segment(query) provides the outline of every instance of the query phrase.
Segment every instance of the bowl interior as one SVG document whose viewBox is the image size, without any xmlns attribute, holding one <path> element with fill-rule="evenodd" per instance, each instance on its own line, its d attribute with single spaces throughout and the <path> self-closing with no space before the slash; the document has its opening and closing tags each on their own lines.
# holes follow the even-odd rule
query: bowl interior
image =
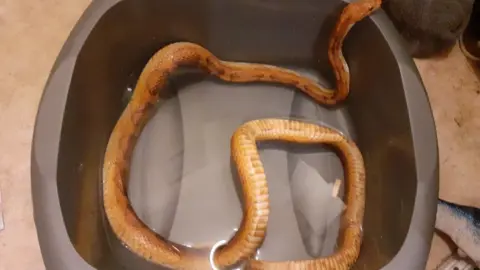
<svg viewBox="0 0 480 270">
<path fill-rule="evenodd" d="M 164 237 L 179 243 L 212 244 L 220 238 L 228 238 L 241 220 L 240 192 L 235 180 L 234 166 L 230 162 L 229 138 L 239 125 L 248 120 L 267 117 L 298 118 L 332 126 L 355 139 L 364 157 L 367 175 L 364 241 L 356 269 L 379 269 L 390 261 L 399 250 L 407 234 L 414 205 L 417 179 L 408 112 L 398 65 L 383 35 L 369 18 L 352 27 L 343 49 L 351 72 L 351 93 L 345 105 L 333 108 L 318 105 L 295 89 L 281 85 L 251 84 L 229 84 L 195 70 L 185 70 L 172 77 L 167 90 L 170 99 L 159 107 L 142 134 L 135 148 L 129 185 L 129 196 L 135 210 L 145 223 Z M 339 1 L 236 0 L 232 1 L 210 0 L 187 1 L 125 0 L 116 5 L 105 14 L 90 34 L 77 59 L 65 111 L 60 146 L 58 170 L 58 189 L 64 221 L 71 241 L 82 258 L 97 269 L 161 269 L 135 256 L 120 244 L 112 234 L 103 214 L 101 191 L 103 156 L 111 131 L 127 102 L 143 67 L 151 56 L 164 45 L 177 41 L 188 41 L 201 44 L 223 60 L 266 63 L 291 68 L 318 80 L 326 86 L 334 86 L 332 72 L 327 59 L 327 45 L 330 32 L 344 3 Z M 333 251 L 338 230 L 334 221 L 328 231 L 323 246 L 312 253 L 302 240 L 309 228 L 299 217 L 298 198 L 292 192 L 295 169 L 302 164 L 321 172 L 327 184 L 343 176 L 340 160 L 327 148 L 263 144 L 260 148 L 270 189 L 272 205 L 268 236 L 259 257 L 272 260 L 301 259 L 327 255 Z M 317 209 L 328 209 L 329 205 L 319 204 Z"/>
</svg>

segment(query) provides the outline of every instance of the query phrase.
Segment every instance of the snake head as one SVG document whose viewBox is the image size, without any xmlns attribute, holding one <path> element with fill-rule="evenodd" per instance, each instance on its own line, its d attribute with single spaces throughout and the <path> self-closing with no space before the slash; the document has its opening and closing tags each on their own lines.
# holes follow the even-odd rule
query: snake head
<svg viewBox="0 0 480 270">
<path fill-rule="evenodd" d="M 354 2 L 346 6 L 343 11 L 342 17 L 348 18 L 351 22 L 356 22 L 368 16 L 376 10 L 381 7 L 382 0 L 359 0 L 361 1 Z"/>
</svg>

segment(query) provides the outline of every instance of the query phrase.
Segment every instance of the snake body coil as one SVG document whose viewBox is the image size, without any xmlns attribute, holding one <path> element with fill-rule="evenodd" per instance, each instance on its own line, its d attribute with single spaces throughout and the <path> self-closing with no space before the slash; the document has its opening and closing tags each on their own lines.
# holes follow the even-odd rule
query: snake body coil
<svg viewBox="0 0 480 270">
<path fill-rule="evenodd" d="M 240 178 L 245 206 L 244 215 L 238 231 L 227 243 L 214 253 L 214 262 L 217 267 L 223 268 L 245 262 L 248 268 L 255 269 L 349 269 L 358 257 L 362 238 L 362 227 L 365 199 L 364 195 L 365 175 L 362 156 L 354 143 L 332 129 L 298 121 L 274 119 L 263 119 L 248 122 L 238 128 L 231 140 L 231 150 Z M 115 126 L 108 143 L 104 159 L 103 182 L 104 207 L 107 219 L 114 233 L 132 252 L 154 263 L 175 269 L 211 269 L 208 257 L 209 249 L 196 249 L 172 243 L 153 232 L 138 218 L 131 207 L 126 194 L 127 179 L 131 155 L 136 141 L 148 119 L 150 107 L 159 101 L 159 92 L 165 85 L 167 78 L 180 66 L 196 66 L 225 81 L 234 82 L 273 82 L 285 84 L 299 89 L 320 103 L 332 105 L 342 101 L 349 95 L 349 70 L 341 51 L 343 40 L 353 24 L 367 16 L 381 5 L 381 0 L 364 0 L 348 4 L 343 10 L 331 36 L 328 50 L 329 60 L 335 72 L 337 89 L 325 89 L 297 73 L 286 69 L 262 64 L 229 62 L 220 60 L 203 47 L 192 43 L 184 42 L 173 43 L 161 49 L 148 61 L 139 78 L 132 97 Z M 256 148 L 256 141 L 277 140 L 301 143 L 324 143 L 332 146 L 339 151 L 344 161 L 347 187 L 346 204 L 347 208 L 342 217 L 344 227 L 343 236 L 338 249 L 333 255 L 315 260 L 278 262 L 266 262 L 252 259 L 264 239 L 268 220 L 269 209 L 268 188 L 263 166 Z"/>
</svg>

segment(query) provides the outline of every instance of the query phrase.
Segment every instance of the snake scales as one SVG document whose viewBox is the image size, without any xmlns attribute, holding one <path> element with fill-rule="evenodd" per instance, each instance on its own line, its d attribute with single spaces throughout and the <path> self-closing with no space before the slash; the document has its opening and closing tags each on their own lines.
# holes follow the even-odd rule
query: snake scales
<svg viewBox="0 0 480 270">
<path fill-rule="evenodd" d="M 244 262 L 248 269 L 349 269 L 357 259 L 362 241 L 362 227 L 365 197 L 364 193 L 365 175 L 362 155 L 355 144 L 334 130 L 313 124 L 291 120 L 269 119 L 249 121 L 237 129 L 231 140 L 231 151 L 240 178 L 245 206 L 244 216 L 238 230 L 232 238 L 215 252 L 213 261 L 217 267 L 224 268 Z M 211 269 L 208 257 L 209 249 L 193 248 L 172 243 L 153 232 L 137 217 L 129 203 L 126 191 L 127 178 L 131 156 L 136 140 L 149 118 L 149 109 L 160 100 L 159 94 L 167 79 L 177 68 L 188 65 L 198 67 L 225 81 L 234 82 L 272 82 L 281 83 L 298 88 L 319 103 L 333 105 L 345 100 L 349 92 L 349 69 L 341 51 L 345 37 L 353 25 L 379 8 L 382 0 L 361 0 L 349 4 L 343 9 L 330 37 L 328 51 L 329 61 L 335 73 L 337 89 L 325 89 L 299 74 L 289 70 L 264 64 L 229 62 L 220 60 L 203 47 L 192 43 L 184 42 L 173 43 L 161 49 L 148 61 L 139 78 L 132 97 L 112 131 L 107 147 L 104 159 L 103 180 L 103 190 L 104 208 L 107 219 L 115 235 L 133 252 L 151 262 L 175 269 Z M 269 211 L 268 189 L 263 167 L 256 146 L 256 141 L 277 140 L 301 143 L 323 143 L 331 145 L 340 153 L 344 163 L 347 187 L 346 203 L 347 207 L 342 216 L 343 228 L 338 250 L 333 254 L 327 257 L 303 261 L 269 262 L 252 259 L 265 237 Z"/>
</svg>

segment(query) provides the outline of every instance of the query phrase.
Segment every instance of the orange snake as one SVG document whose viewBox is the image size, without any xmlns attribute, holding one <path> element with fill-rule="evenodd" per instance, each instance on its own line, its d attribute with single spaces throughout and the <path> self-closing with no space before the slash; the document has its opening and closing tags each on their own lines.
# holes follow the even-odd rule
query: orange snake
<svg viewBox="0 0 480 270">
<path fill-rule="evenodd" d="M 213 260 L 216 267 L 225 268 L 244 263 L 248 269 L 349 269 L 358 257 L 362 240 L 362 227 L 365 198 L 365 173 L 362 155 L 355 144 L 335 130 L 312 124 L 292 120 L 270 119 L 248 121 L 237 129 L 231 140 L 231 152 L 238 171 L 241 183 L 245 208 L 243 219 L 238 230 L 232 238 L 214 253 Z M 172 243 L 153 232 L 137 217 L 130 204 L 126 192 L 127 179 L 132 151 L 138 137 L 149 118 L 149 109 L 160 100 L 159 94 L 169 75 L 179 67 L 189 65 L 199 67 L 225 81 L 234 82 L 277 82 L 296 87 L 320 103 L 333 105 L 345 100 L 349 92 L 350 77 L 348 67 L 341 51 L 344 38 L 353 25 L 379 8 L 382 0 L 361 0 L 349 4 L 343 9 L 330 38 L 328 52 L 329 60 L 335 73 L 337 90 L 327 90 L 308 79 L 290 70 L 263 64 L 229 62 L 220 60 L 203 47 L 192 43 L 184 42 L 173 43 L 161 49 L 148 61 L 139 78 L 132 97 L 112 131 L 105 153 L 103 175 L 103 199 L 106 216 L 113 231 L 129 250 L 151 262 L 175 269 L 212 269 L 208 256 L 209 249 L 193 248 Z M 329 256 L 312 260 L 277 262 L 260 261 L 253 258 L 264 239 L 268 220 L 269 208 L 268 189 L 263 167 L 256 146 L 256 141 L 277 140 L 299 143 L 323 143 L 331 145 L 340 152 L 345 168 L 347 188 L 346 203 L 347 207 L 342 215 L 343 233 L 337 252 Z"/>
</svg>

